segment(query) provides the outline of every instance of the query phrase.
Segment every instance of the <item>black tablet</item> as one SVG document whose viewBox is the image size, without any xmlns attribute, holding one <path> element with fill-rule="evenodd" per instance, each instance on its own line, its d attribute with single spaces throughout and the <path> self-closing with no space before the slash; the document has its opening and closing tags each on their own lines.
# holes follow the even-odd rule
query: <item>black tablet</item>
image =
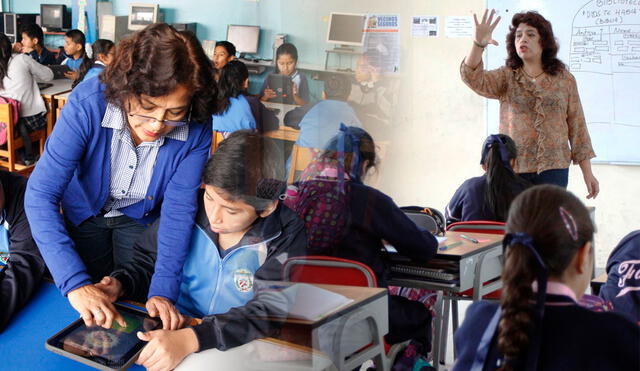
<svg viewBox="0 0 640 371">
<path fill-rule="evenodd" d="M 62 79 L 66 78 L 65 75 L 66 72 L 70 72 L 72 70 L 66 65 L 48 65 L 48 66 L 52 71 L 54 75 L 54 79 Z"/>
<path fill-rule="evenodd" d="M 277 96 L 269 100 L 269 102 L 289 104 L 293 103 L 292 80 L 290 76 L 282 74 L 270 74 L 268 77 L 267 85 L 270 89 L 274 90 Z"/>
<path fill-rule="evenodd" d="M 46 349 L 101 370 L 120 370 L 125 369 L 132 365 L 146 343 L 137 338 L 137 331 L 150 331 L 161 327 L 160 319 L 150 318 L 146 312 L 116 304 L 116 308 L 125 319 L 126 327 L 121 327 L 115 321 L 109 330 L 98 326 L 86 327 L 82 319 L 77 320 L 47 340 L 45 344 Z"/>
</svg>

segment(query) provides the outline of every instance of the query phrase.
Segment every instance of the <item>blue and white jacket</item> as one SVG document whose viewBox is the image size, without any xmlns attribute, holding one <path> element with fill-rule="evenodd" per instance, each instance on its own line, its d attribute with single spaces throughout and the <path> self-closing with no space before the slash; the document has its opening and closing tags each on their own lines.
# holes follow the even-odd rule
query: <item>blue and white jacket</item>
<svg viewBox="0 0 640 371">
<path fill-rule="evenodd" d="M 640 230 L 637 230 L 624 237 L 612 252 L 607 262 L 606 271 L 608 276 L 607 281 L 602 287 L 599 294 L 603 299 L 612 303 L 615 311 L 625 315 L 640 325 Z"/>
<path fill-rule="evenodd" d="M 203 204 L 203 190 L 199 195 L 199 209 L 196 219 L 196 225 L 191 236 L 189 254 L 182 270 L 182 281 L 176 306 L 182 312 L 195 317 L 202 317 L 224 313 L 235 307 L 243 306 L 254 297 L 254 279 L 267 280 L 280 280 L 282 263 L 289 257 L 305 255 L 306 239 L 304 223 L 294 212 L 282 205 L 266 218 L 258 218 L 237 245 L 221 253 L 217 244 L 218 236 L 211 229 Z M 134 245 L 135 255 L 132 263 L 116 271 L 111 275 L 120 280 L 125 290 L 125 297 L 136 299 L 145 298 L 151 277 L 156 256 L 158 221 L 149 227 Z"/>
</svg>

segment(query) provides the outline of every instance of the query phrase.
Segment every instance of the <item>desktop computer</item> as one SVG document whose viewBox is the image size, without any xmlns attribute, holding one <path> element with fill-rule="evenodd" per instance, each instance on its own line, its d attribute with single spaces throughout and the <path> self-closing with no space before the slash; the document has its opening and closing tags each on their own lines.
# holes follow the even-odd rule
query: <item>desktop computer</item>
<svg viewBox="0 0 640 371">
<path fill-rule="evenodd" d="M 40 4 L 40 24 L 44 31 L 56 32 L 65 31 L 71 28 L 71 14 L 67 10 L 66 5 L 46 4 Z"/>
<path fill-rule="evenodd" d="M 100 20 L 99 33 L 99 38 L 113 41 L 114 43 L 118 43 L 122 39 L 131 33 L 128 28 L 128 16 L 102 15 Z"/>
<path fill-rule="evenodd" d="M 193 32 L 194 34 L 197 33 L 197 23 L 193 22 L 191 23 L 175 23 L 169 24 L 173 27 L 178 31 L 188 31 L 186 30 Z"/>
</svg>

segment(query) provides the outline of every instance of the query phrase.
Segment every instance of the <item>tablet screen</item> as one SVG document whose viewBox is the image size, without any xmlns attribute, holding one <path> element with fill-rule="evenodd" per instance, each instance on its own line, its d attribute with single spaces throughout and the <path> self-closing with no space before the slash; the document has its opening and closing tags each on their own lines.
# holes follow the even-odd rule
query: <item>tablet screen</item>
<svg viewBox="0 0 640 371">
<path fill-rule="evenodd" d="M 81 319 L 47 341 L 50 345 L 69 353 L 79 356 L 111 368 L 120 368 L 147 343 L 137 339 L 137 331 L 151 331 L 161 326 L 161 322 L 156 319 L 150 318 L 144 313 L 120 306 L 116 308 L 124 318 L 126 323 L 124 328 L 114 322 L 111 328 L 107 329 L 98 326 L 86 327 Z"/>
</svg>

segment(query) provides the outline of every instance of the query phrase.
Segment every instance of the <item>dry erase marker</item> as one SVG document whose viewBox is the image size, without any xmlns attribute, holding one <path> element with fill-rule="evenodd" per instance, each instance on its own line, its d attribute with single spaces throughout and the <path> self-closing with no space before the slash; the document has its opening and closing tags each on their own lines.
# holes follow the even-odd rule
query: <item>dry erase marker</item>
<svg viewBox="0 0 640 371">
<path fill-rule="evenodd" d="M 444 251 L 448 249 L 462 244 L 462 243 L 463 242 L 460 241 L 456 242 L 443 246 L 439 248 L 439 251 Z"/>
<path fill-rule="evenodd" d="M 461 234 L 460 237 L 467 240 L 472 242 L 475 243 L 479 243 L 479 241 L 477 239 L 470 237 L 466 235 Z"/>
</svg>

